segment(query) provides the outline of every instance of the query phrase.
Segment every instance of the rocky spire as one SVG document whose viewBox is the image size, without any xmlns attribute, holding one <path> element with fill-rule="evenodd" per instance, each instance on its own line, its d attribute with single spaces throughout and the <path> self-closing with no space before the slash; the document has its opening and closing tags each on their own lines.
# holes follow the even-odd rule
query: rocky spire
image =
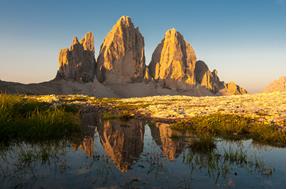
<svg viewBox="0 0 287 189">
<path fill-rule="evenodd" d="M 79 42 L 78 38 L 76 37 L 73 38 L 72 44 L 69 49 L 65 48 L 60 50 L 58 62 L 59 62 L 59 69 L 57 73 L 56 79 L 62 79 L 87 82 L 92 81 L 93 81 L 95 73 L 95 69 L 96 63 L 95 59 L 94 36 L 92 32 L 87 32 L 89 33 L 86 33 L 83 39 Z"/>
<path fill-rule="evenodd" d="M 130 18 L 126 16 L 122 16 L 113 27 L 104 40 L 100 50 L 99 56 L 97 60 L 97 75 L 98 79 L 102 82 L 109 83 L 124 83 L 129 82 L 142 81 L 144 76 L 145 66 L 144 41 L 144 39 L 140 32 L 138 28 L 135 28 Z"/>
<path fill-rule="evenodd" d="M 219 90 L 220 89 L 224 87 L 224 82 L 221 82 L 217 74 L 217 70 L 214 70 L 211 72 L 208 67 L 203 61 L 200 60 L 196 62 L 195 70 L 195 74 L 197 83 L 211 91 L 215 93 L 217 93 Z"/>
<path fill-rule="evenodd" d="M 214 70 L 211 72 L 208 67 L 203 61 L 200 60 L 196 62 L 195 72 L 196 78 L 197 83 L 203 87 L 211 91 L 215 94 L 234 95 L 241 94 L 245 94 L 248 92 L 233 82 L 225 83 L 219 79 L 218 75 L 217 70 Z"/>
<path fill-rule="evenodd" d="M 179 32 L 172 28 L 166 32 L 164 38 L 155 50 L 152 56 L 152 59 L 149 65 L 150 75 L 157 81 L 161 81 L 162 85 L 168 88 L 177 89 L 185 89 L 194 86 L 196 83 L 194 72 L 196 60 L 196 56 L 194 51 L 192 47 L 183 37 Z"/>
</svg>

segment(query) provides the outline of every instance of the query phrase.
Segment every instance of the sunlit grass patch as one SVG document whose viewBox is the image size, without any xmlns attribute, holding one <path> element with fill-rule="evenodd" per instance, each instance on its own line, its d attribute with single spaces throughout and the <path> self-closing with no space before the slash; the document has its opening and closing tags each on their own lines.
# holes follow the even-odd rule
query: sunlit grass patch
<svg viewBox="0 0 287 189">
<path fill-rule="evenodd" d="M 73 133 L 80 132 L 80 128 L 79 124 L 80 122 L 79 117 L 77 114 L 77 107 L 72 105 L 54 106 L 46 102 L 42 102 L 22 96 L 0 94 L 0 140 L 4 141 L 11 140 L 16 140 L 20 139 L 31 140 L 54 139 L 72 135 Z"/>
<path fill-rule="evenodd" d="M 240 139 L 245 137 L 254 139 L 256 141 L 267 143 L 280 146 L 285 146 L 286 140 L 285 138 L 286 136 L 285 130 L 279 129 L 274 125 L 265 124 L 254 119 L 237 115 L 232 115 L 212 114 L 214 115 L 202 116 L 194 117 L 188 120 L 179 121 L 171 125 L 171 129 L 177 129 L 182 130 L 187 129 L 195 131 L 197 133 L 204 133 L 216 136 L 221 136 L 225 138 L 236 139 Z"/>
</svg>

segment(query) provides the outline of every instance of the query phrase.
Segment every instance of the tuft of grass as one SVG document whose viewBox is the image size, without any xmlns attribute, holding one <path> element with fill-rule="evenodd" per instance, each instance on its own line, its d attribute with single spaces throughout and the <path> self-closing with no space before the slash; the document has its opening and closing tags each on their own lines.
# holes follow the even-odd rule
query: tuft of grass
<svg viewBox="0 0 287 189">
<path fill-rule="evenodd" d="M 81 131 L 79 117 L 76 112 L 76 107 L 67 105 L 63 106 L 55 107 L 48 103 L 44 102 L 38 102 L 37 100 L 28 98 L 23 96 L 0 94 L 0 141 L 19 140 L 32 140 L 55 139 L 70 136 Z"/>
<path fill-rule="evenodd" d="M 237 163 L 238 164 L 247 164 L 247 157 L 246 153 L 241 150 L 243 149 L 237 150 L 233 150 L 229 149 L 228 152 L 226 149 L 223 155 L 224 161 L 228 161 Z"/>
<path fill-rule="evenodd" d="M 188 120 L 185 120 L 174 123 L 171 126 L 172 129 L 183 130 L 187 129 L 199 134 L 206 133 L 215 136 L 220 136 L 224 138 L 234 139 L 247 138 L 251 138 L 256 141 L 263 143 L 266 143 L 278 146 L 285 146 L 286 140 L 286 134 L 284 130 L 279 129 L 274 125 L 265 124 L 261 122 L 257 121 L 253 119 L 237 115 L 212 114 L 214 115 L 195 117 Z"/>
</svg>

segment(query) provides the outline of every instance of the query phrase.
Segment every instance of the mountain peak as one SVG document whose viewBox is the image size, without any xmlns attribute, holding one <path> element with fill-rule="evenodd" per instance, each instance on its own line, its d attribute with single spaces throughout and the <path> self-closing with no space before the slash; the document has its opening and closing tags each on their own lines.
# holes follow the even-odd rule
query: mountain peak
<svg viewBox="0 0 287 189">
<path fill-rule="evenodd" d="M 77 37 L 75 35 L 73 38 L 72 45 L 80 44 L 79 43 L 79 41 Z"/>
<path fill-rule="evenodd" d="M 117 27 L 121 26 L 122 27 L 128 27 L 133 26 L 133 24 L 130 17 L 128 16 L 121 16 L 115 25 Z"/>
<path fill-rule="evenodd" d="M 72 44 L 69 49 L 67 48 L 61 49 L 59 53 L 59 70 L 58 70 L 56 78 L 59 79 L 72 80 L 77 81 L 81 81 L 86 82 L 93 81 L 95 72 L 95 68 L 96 64 L 94 54 L 94 37 L 92 32 L 87 32 L 83 38 L 80 43 L 77 37 L 73 38 Z"/>
<path fill-rule="evenodd" d="M 184 39 L 181 33 L 179 32 L 174 28 L 172 28 L 168 29 L 165 33 L 165 38 L 174 38 L 179 39 L 180 37 L 180 40 L 184 40 Z"/>
<path fill-rule="evenodd" d="M 157 47 L 152 55 L 152 59 L 149 66 L 150 74 L 154 79 L 160 81 L 162 85 L 168 88 L 175 89 L 183 89 L 192 88 L 196 84 L 194 72 L 196 60 L 196 56 L 194 51 L 192 47 L 188 42 L 184 40 L 183 36 L 174 28 L 170 28 L 172 29 L 167 30 L 162 41 Z"/>
<path fill-rule="evenodd" d="M 108 83 L 122 83 L 138 81 L 142 80 L 144 76 L 145 65 L 144 46 L 144 39 L 140 32 L 138 28 L 135 28 L 129 16 L 122 16 L 116 23 L 113 27 L 111 31 L 107 34 L 101 47 L 100 52 L 98 57 L 97 76 L 100 81 L 104 81 Z"/>
<path fill-rule="evenodd" d="M 82 46 L 83 44 L 84 50 L 95 51 L 94 40 L 94 34 L 91 32 L 87 32 L 84 37 L 81 41 Z"/>
</svg>

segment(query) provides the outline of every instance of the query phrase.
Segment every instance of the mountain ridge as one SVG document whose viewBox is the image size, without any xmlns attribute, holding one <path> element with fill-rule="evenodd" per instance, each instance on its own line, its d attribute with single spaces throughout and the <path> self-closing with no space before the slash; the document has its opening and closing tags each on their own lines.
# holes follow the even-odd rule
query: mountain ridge
<svg viewBox="0 0 287 189">
<path fill-rule="evenodd" d="M 51 92 L 78 94 L 84 94 L 103 97 L 107 96 L 126 97 L 165 95 L 176 95 L 207 96 L 222 95 L 245 94 L 248 92 L 233 82 L 227 83 L 219 79 L 218 74 L 216 70 L 210 71 L 206 63 L 201 60 L 197 60 L 195 51 L 189 42 L 184 39 L 183 35 L 174 28 L 169 29 L 165 32 L 164 37 L 154 50 L 150 64 L 146 65 L 144 45 L 144 39 L 138 27 L 135 27 L 130 17 L 126 16 L 122 16 L 115 24 L 105 38 L 100 48 L 99 56 L 95 57 L 94 33 L 88 32 L 84 35 L 83 39 L 79 41 L 75 36 L 69 48 L 64 48 L 59 51 L 59 56 L 58 60 L 59 68 L 55 78 L 48 82 L 30 85 L 19 84 L 14 86 L 20 90 L 8 88 L 4 83 L 0 88 L 0 91 L 10 92 L 17 91 L 21 93 L 42 94 L 48 94 L 51 87 Z M 41 85 L 46 86 L 44 90 Z M 106 91 L 103 94 L 100 90 Z M 71 88 L 67 90 L 67 85 Z M 38 91 L 33 88 L 36 87 Z"/>
</svg>

